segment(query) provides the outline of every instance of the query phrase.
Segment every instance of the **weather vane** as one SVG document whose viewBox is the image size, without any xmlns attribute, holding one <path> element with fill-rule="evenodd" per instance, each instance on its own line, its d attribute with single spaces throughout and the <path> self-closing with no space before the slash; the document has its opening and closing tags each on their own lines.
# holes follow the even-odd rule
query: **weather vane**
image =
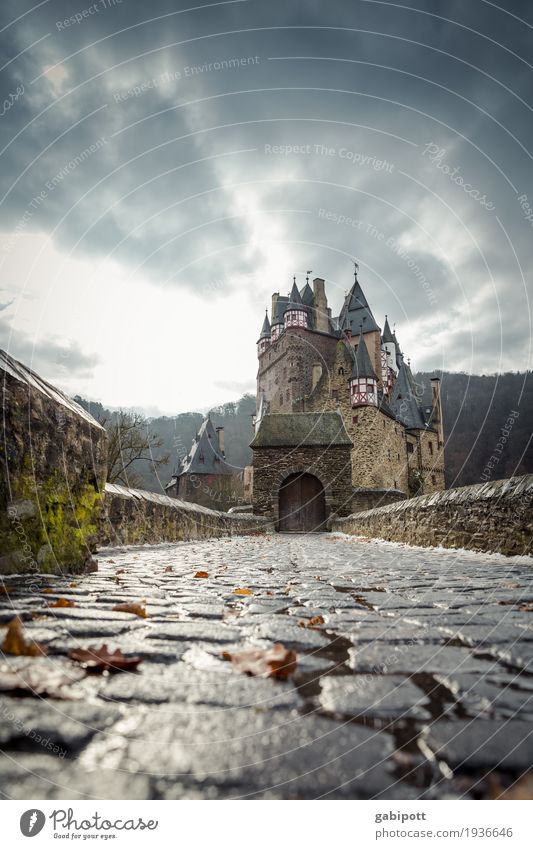
<svg viewBox="0 0 533 849">
<path fill-rule="evenodd" d="M 306 282 L 309 283 L 309 276 L 312 272 L 312 270 L 307 270 L 306 273 Z"/>
<path fill-rule="evenodd" d="M 356 260 L 352 260 L 352 261 L 354 265 L 354 279 L 357 280 L 357 274 L 359 267 L 359 265 Z"/>
</svg>

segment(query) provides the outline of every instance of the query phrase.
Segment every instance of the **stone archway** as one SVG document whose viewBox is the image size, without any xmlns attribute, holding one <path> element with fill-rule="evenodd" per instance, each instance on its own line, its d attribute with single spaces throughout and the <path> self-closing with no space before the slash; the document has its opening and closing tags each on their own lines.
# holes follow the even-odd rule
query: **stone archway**
<svg viewBox="0 0 533 849">
<path fill-rule="evenodd" d="M 296 532 L 305 533 L 321 531 L 325 530 L 326 516 L 326 498 L 323 485 L 317 477 L 307 472 L 295 472 L 287 476 L 280 485 L 278 499 L 278 531 L 283 532 Z"/>
</svg>

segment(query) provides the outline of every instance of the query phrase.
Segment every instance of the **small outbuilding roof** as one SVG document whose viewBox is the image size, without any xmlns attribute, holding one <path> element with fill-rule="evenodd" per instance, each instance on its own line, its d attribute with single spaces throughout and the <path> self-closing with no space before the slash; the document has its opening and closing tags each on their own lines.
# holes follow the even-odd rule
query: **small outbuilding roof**
<svg viewBox="0 0 533 849">
<path fill-rule="evenodd" d="M 335 412 L 317 413 L 266 414 L 263 418 L 259 428 L 251 444 L 251 448 L 276 447 L 321 446 L 346 446 L 351 447 L 353 443 L 347 433 L 341 415 Z"/>
</svg>

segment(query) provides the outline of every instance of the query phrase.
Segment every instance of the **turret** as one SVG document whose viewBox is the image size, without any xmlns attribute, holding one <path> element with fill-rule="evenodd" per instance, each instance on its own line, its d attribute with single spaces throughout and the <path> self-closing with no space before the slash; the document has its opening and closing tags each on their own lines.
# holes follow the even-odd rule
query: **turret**
<svg viewBox="0 0 533 849">
<path fill-rule="evenodd" d="M 364 338 L 361 328 L 357 349 L 354 356 L 352 372 L 350 379 L 350 387 L 351 407 L 366 405 L 372 405 L 377 406 L 378 401 L 377 390 L 378 379 L 373 367 Z"/>
<path fill-rule="evenodd" d="M 260 336 L 257 344 L 258 356 L 260 356 L 266 351 L 270 344 L 271 340 L 271 330 L 270 323 L 268 317 L 268 313 L 266 310 L 264 320 Z"/>
<path fill-rule="evenodd" d="M 293 286 L 291 292 L 289 302 L 285 311 L 284 318 L 284 326 L 286 329 L 292 327 L 298 327 L 307 328 L 308 324 L 307 319 L 307 309 L 303 303 L 298 289 L 296 285 L 296 278 L 294 278 Z"/>
<path fill-rule="evenodd" d="M 388 367 L 396 372 L 398 367 L 397 364 L 397 348 L 395 338 L 390 329 L 387 315 L 382 335 L 382 346 L 386 353 L 387 357 L 387 363 Z"/>
</svg>

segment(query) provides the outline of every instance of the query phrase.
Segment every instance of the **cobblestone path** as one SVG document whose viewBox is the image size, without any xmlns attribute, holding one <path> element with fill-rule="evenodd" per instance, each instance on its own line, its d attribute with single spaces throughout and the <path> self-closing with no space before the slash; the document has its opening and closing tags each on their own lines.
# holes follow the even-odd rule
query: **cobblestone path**
<svg viewBox="0 0 533 849">
<path fill-rule="evenodd" d="M 3 627 L 18 613 L 28 636 L 47 647 L 47 658 L 5 657 L 2 661 L 0 716 L 2 793 L 6 798 L 460 798 L 493 798 L 531 768 L 533 759 L 533 595 L 529 562 L 462 552 L 418 549 L 327 534 L 311 536 L 265 536 L 102 551 L 98 572 L 81 578 L 37 576 L 7 578 L 0 614 Z M 298 652 L 297 671 L 289 681 L 246 677 L 221 658 L 221 652 L 268 645 L 278 641 Z M 84 676 L 66 654 L 70 648 L 102 645 L 145 658 L 136 672 Z M 31 669 L 38 680 L 65 675 L 68 683 L 60 691 L 70 699 L 6 692 L 6 669 Z M 146 600 L 147 619 L 112 610 L 116 604 Z M 302 627 L 300 621 L 316 616 L 325 618 L 317 629 Z M 73 600 L 75 608 L 50 608 L 56 598 Z M 237 586 L 251 589 L 249 597 L 234 594 Z M 208 572 L 209 578 L 194 578 L 197 569 Z"/>
</svg>

